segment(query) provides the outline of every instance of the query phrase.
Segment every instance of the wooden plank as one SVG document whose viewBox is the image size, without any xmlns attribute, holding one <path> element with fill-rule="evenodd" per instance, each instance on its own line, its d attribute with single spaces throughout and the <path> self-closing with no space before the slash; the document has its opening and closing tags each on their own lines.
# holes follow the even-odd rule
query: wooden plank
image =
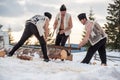
<svg viewBox="0 0 120 80">
<path fill-rule="evenodd" d="M 79 48 L 73 47 L 60 46 L 51 45 L 47 45 L 48 48 L 55 48 L 60 49 L 73 50 L 81 50 Z"/>
</svg>

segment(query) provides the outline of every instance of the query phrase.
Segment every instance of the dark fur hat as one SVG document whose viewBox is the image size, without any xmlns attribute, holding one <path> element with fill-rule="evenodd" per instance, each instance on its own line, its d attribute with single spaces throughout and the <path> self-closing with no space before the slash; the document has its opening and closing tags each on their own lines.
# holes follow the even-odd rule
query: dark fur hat
<svg viewBox="0 0 120 80">
<path fill-rule="evenodd" d="M 64 4 L 62 6 L 61 4 L 60 11 L 66 11 L 66 7 Z"/>
<path fill-rule="evenodd" d="M 78 15 L 78 19 L 81 20 L 85 18 L 86 20 L 87 18 L 86 17 L 86 13 L 82 13 Z"/>
<path fill-rule="evenodd" d="M 44 12 L 44 15 L 50 19 L 52 18 L 52 14 L 48 12 Z"/>
</svg>

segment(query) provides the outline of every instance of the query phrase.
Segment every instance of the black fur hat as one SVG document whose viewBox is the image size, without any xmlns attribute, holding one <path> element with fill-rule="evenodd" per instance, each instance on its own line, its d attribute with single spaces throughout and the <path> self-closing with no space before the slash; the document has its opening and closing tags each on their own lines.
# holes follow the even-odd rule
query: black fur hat
<svg viewBox="0 0 120 80">
<path fill-rule="evenodd" d="M 48 12 L 44 12 L 44 15 L 50 19 L 52 18 L 52 14 Z"/>
<path fill-rule="evenodd" d="M 60 11 L 66 11 L 66 7 L 64 4 L 62 6 L 61 4 Z"/>
<path fill-rule="evenodd" d="M 85 18 L 86 19 L 87 19 L 86 14 L 87 13 L 82 13 L 78 15 L 78 19 L 81 20 Z"/>
</svg>

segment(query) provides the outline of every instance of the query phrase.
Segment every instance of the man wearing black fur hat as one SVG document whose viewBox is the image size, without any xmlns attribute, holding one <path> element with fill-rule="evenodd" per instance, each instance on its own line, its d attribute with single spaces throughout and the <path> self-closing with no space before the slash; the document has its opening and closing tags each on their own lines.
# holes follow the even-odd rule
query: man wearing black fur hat
<svg viewBox="0 0 120 80">
<path fill-rule="evenodd" d="M 60 9 L 60 13 L 57 14 L 54 24 L 54 31 L 55 29 L 57 34 L 56 38 L 55 45 L 61 46 L 65 46 L 65 44 L 71 32 L 71 29 L 73 25 L 72 24 L 72 19 L 70 14 L 65 11 L 67 10 L 64 4 L 62 5 L 61 5 Z"/>
<path fill-rule="evenodd" d="M 31 18 L 28 20 L 26 22 L 25 28 L 22 36 L 20 40 L 13 48 L 9 53 L 8 56 L 12 56 L 17 49 L 22 46 L 27 39 L 33 35 L 37 36 L 36 37 L 39 41 L 41 45 L 41 48 L 43 53 L 44 61 L 47 62 L 49 61 L 49 59 L 47 55 L 46 42 L 46 40 L 48 36 L 48 31 L 49 21 L 50 21 L 52 16 L 49 12 L 45 12 L 44 15 L 45 16 L 40 15 L 36 15 Z"/>
<path fill-rule="evenodd" d="M 101 65 L 106 66 L 107 65 L 106 60 L 106 52 L 105 47 L 107 36 L 105 32 L 103 30 L 98 23 L 89 21 L 88 19 L 87 21 L 86 14 L 84 13 L 82 13 L 78 15 L 78 18 L 83 25 L 85 25 L 86 33 L 85 37 L 83 39 L 80 43 L 78 47 L 80 48 L 85 45 L 88 41 L 89 40 L 91 44 L 91 45 L 88 49 L 86 56 L 83 60 L 82 63 L 87 63 L 87 65 L 90 61 L 93 55 L 96 51 L 98 51 L 100 56 L 101 61 Z"/>
</svg>

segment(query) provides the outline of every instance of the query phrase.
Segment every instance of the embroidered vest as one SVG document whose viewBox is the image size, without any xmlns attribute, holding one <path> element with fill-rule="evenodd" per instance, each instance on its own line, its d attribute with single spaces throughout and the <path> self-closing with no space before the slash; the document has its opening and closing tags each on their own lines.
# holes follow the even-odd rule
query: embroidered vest
<svg viewBox="0 0 120 80">
<path fill-rule="evenodd" d="M 91 30 L 92 30 L 90 35 L 89 40 L 92 46 L 93 45 L 94 45 L 104 38 L 108 36 L 107 35 L 100 26 L 97 22 L 93 22 L 93 25 Z M 85 23 L 85 28 L 87 28 L 87 24 L 88 25 L 92 22 L 88 21 L 86 25 Z"/>
</svg>

